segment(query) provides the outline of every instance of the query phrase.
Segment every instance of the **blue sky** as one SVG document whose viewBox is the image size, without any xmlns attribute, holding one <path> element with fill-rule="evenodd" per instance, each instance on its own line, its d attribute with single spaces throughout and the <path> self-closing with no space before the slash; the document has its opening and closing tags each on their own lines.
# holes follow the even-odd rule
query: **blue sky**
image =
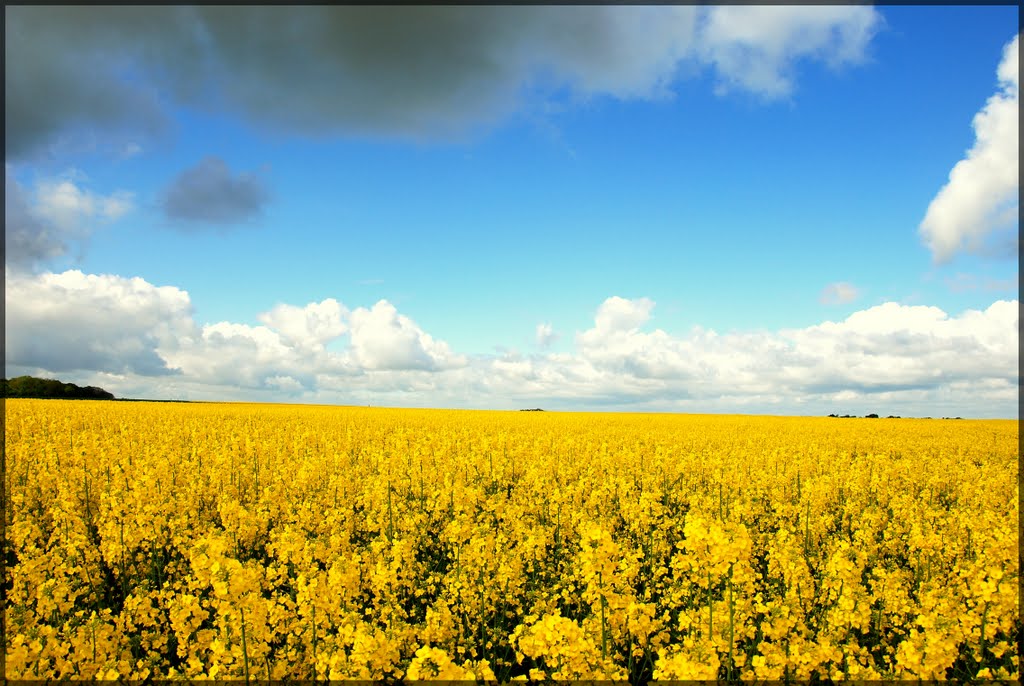
<svg viewBox="0 0 1024 686">
<path fill-rule="evenodd" d="M 6 8 L 7 374 L 34 373 L 101 385 L 120 395 L 460 407 L 762 412 L 812 414 L 865 410 L 925 415 L 1015 416 L 1017 404 L 1018 197 L 1016 112 L 1018 7 L 516 8 L 381 9 L 321 8 L 272 17 L 266 9 L 43 10 Z"/>
</svg>

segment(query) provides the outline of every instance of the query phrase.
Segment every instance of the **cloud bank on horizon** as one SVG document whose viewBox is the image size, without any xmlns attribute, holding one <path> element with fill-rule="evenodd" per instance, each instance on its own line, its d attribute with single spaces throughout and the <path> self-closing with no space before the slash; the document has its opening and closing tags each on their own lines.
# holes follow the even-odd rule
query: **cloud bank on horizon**
<svg viewBox="0 0 1024 686">
<path fill-rule="evenodd" d="M 399 145 L 448 144 L 486 136 L 520 116 L 588 107 L 595 100 L 652 104 L 679 99 L 684 84 L 705 78 L 719 97 L 744 96 L 752 108 L 791 101 L 801 93 L 801 70 L 810 64 L 835 77 L 871 62 L 872 42 L 887 23 L 875 7 L 619 6 L 579 7 L 230 7 L 6 7 L 5 152 L 6 373 L 66 377 L 133 397 L 275 400 L 418 406 L 757 412 L 823 414 L 833 411 L 1013 416 L 1018 403 L 1018 299 L 998 298 L 985 308 L 946 309 L 883 298 L 837 318 L 804 326 L 719 332 L 697 326 L 682 335 L 654 326 L 656 301 L 649 297 L 621 297 L 625 289 L 609 286 L 586 328 L 575 330 L 544 315 L 521 333 L 527 352 L 510 345 L 497 354 L 455 349 L 443 331 L 427 331 L 386 297 L 345 304 L 329 291 L 306 300 L 266 302 L 253 324 L 236 317 L 200 323 L 188 283 L 138 276 L 53 269 L 58 260 L 88 249 L 91 238 L 106 224 L 158 216 L 186 240 L 265 217 L 279 198 L 269 179 L 250 162 L 213 151 L 163 168 L 160 191 L 146 204 L 127 176 L 102 184 L 73 167 L 57 175 L 48 169 L 80 146 L 106 145 L 117 159 L 141 158 L 173 137 L 187 113 L 206 113 L 294 141 L 348 138 Z M 1015 258 L 1019 250 L 1018 37 L 1011 38 L 994 69 L 996 89 L 973 118 L 974 142 L 920 215 L 916 239 L 940 266 L 966 255 L 986 260 Z M 824 277 L 807 298 L 835 310 L 868 300 L 872 286 L 849 276 L 849 282 Z M 1006 280 L 961 273 L 947 283 L 953 292 L 1006 291 Z"/>
<path fill-rule="evenodd" d="M 570 408 L 584 406 L 695 411 L 706 409 L 836 408 L 885 406 L 900 409 L 957 401 L 999 408 L 1017 400 L 1019 302 L 999 300 L 983 311 L 970 310 L 953 317 L 936 307 L 887 303 L 856 312 L 842 321 L 771 332 L 721 334 L 697 327 L 685 337 L 647 329 L 655 303 L 647 298 L 610 297 L 597 308 L 591 328 L 576 333 L 574 350 L 568 354 L 543 351 L 469 356 L 454 353 L 447 343 L 431 336 L 386 300 L 352 310 L 332 298 L 302 306 L 280 304 L 261 314 L 258 327 L 226 321 L 201 325 L 193 319 L 189 294 L 173 286 L 156 287 L 141 279 L 68 272 L 35 276 L 7 274 L 7 366 L 26 373 L 78 373 L 123 395 L 179 390 L 194 398 L 276 398 L 314 402 L 340 392 L 349 403 L 429 404 L 440 399 L 448 406 L 512 408 L 525 403 Z M 333 342 L 348 339 L 341 351 L 329 347 Z"/>
</svg>

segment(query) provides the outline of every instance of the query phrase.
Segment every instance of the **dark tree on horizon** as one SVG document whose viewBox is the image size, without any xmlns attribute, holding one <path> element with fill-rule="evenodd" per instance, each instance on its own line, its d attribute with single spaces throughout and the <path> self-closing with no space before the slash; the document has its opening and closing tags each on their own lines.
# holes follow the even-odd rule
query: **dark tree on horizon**
<svg viewBox="0 0 1024 686">
<path fill-rule="evenodd" d="M 22 376 L 11 379 L 0 379 L 2 385 L 3 397 L 8 398 L 84 399 L 114 400 L 113 394 L 101 388 L 93 386 L 81 387 L 73 383 L 68 383 L 53 379 L 43 379 L 30 376 Z"/>
</svg>

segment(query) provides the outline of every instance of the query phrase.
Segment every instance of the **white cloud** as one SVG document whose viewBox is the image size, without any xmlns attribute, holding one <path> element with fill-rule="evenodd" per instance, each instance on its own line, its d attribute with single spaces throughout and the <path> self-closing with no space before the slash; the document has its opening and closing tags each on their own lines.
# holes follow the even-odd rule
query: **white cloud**
<svg viewBox="0 0 1024 686">
<path fill-rule="evenodd" d="M 948 262 L 959 251 L 984 254 L 994 252 L 1015 257 L 1017 253 L 1019 222 L 1019 83 L 1018 78 L 1019 34 L 1006 46 L 997 73 L 999 88 L 973 120 L 976 141 L 965 157 L 953 167 L 947 183 L 930 203 L 919 229 L 920 235 L 938 263 Z"/>
<path fill-rule="evenodd" d="M 295 345 L 320 348 L 330 341 L 339 337 L 348 331 L 345 320 L 349 314 L 348 310 L 335 299 L 329 298 L 319 303 L 311 303 L 302 308 L 281 303 L 268 312 L 259 315 L 259 320 L 278 333 L 288 342 Z"/>
<path fill-rule="evenodd" d="M 1018 366 L 1018 311 L 1016 302 L 997 301 L 984 311 L 968 310 L 958 317 L 950 317 L 938 307 L 910 306 L 887 303 L 854 313 L 843 322 L 833 322 L 782 333 L 792 344 L 816 363 L 806 366 L 782 365 L 780 375 L 792 384 L 809 390 L 846 389 L 864 391 L 937 389 L 955 382 L 980 383 L 986 380 L 1015 385 Z"/>
<path fill-rule="evenodd" d="M 776 397 L 791 406 L 797 397 L 809 396 L 824 404 L 829 394 L 849 390 L 870 396 L 875 393 L 936 394 L 959 382 L 976 391 L 991 383 L 1005 394 L 1016 387 L 1018 364 L 1018 308 L 1016 302 L 998 301 L 983 312 L 969 310 L 954 318 L 937 308 L 889 303 L 854 313 L 844 321 L 776 332 L 720 335 L 697 328 L 689 336 L 676 337 L 659 330 L 648 333 L 635 328 L 610 328 L 601 321 L 604 305 L 598 312 L 594 328 L 579 334 L 579 358 L 600 374 L 611 374 L 651 400 L 692 399 L 689 406 L 698 411 L 704 401 L 727 398 L 738 403 L 755 396 Z M 637 305 L 639 311 L 649 311 L 647 304 Z M 615 309 L 626 309 L 622 302 L 615 302 Z M 960 397 L 967 399 L 971 393 L 961 391 Z"/>
<path fill-rule="evenodd" d="M 281 388 L 279 381 L 283 377 L 288 377 L 307 387 L 312 384 L 312 376 L 318 369 L 330 367 L 332 360 L 329 354 L 316 355 L 304 347 L 290 345 L 276 332 L 266 327 L 227 322 L 203 325 L 199 335 L 163 352 L 170 363 L 184 370 L 190 378 L 215 386 L 234 386 L 249 389 L 260 389 L 268 385 Z"/>
<path fill-rule="evenodd" d="M 713 64 L 720 78 L 719 90 L 740 88 L 769 97 L 787 96 L 794 87 L 794 65 L 799 59 L 817 58 L 834 67 L 863 60 L 866 48 L 882 19 L 872 8 L 865 6 L 720 6 L 709 8 L 698 35 L 697 51 L 706 62 Z"/>
<path fill-rule="evenodd" d="M 536 344 L 542 348 L 548 348 L 558 339 L 559 335 L 550 323 L 541 323 L 536 326 L 535 336 Z"/>
<path fill-rule="evenodd" d="M 10 164 L 5 166 L 5 261 L 10 267 L 18 268 L 34 266 L 65 254 L 72 243 L 87 239 L 99 222 L 116 220 L 133 210 L 133 194 L 119 190 L 107 196 L 94 193 L 75 183 L 76 174 L 69 172 L 63 178 L 39 180 L 30 193 L 16 178 Z"/>
<path fill-rule="evenodd" d="M 132 209 L 133 197 L 131 193 L 121 191 L 108 196 L 99 195 L 81 188 L 68 178 L 39 181 L 35 191 L 36 199 L 36 212 L 43 218 L 62 230 L 70 232 L 80 228 L 85 223 L 96 219 L 109 220 L 116 220 Z"/>
<path fill-rule="evenodd" d="M 350 311 L 332 298 L 303 306 L 279 305 L 259 316 L 261 326 L 226 321 L 200 326 L 193 321 L 188 293 L 172 287 L 156 287 L 140 279 L 69 273 L 7 276 L 7 374 L 44 372 L 79 383 L 95 383 L 121 396 L 237 400 L 248 399 L 409 406 L 685 411 L 689 412 L 866 413 L 913 415 L 1016 416 L 1019 330 L 1017 301 L 997 301 L 984 310 L 968 310 L 954 317 L 935 307 L 887 303 L 855 312 L 843 320 L 786 330 L 721 334 L 697 327 L 682 335 L 647 329 L 655 303 L 649 299 L 608 298 L 595 312 L 593 327 L 577 333 L 573 352 L 463 356 L 427 333 L 385 300 Z M 325 349 L 325 343 L 348 335 L 350 344 L 337 352 Z"/>
<path fill-rule="evenodd" d="M 838 282 L 827 285 L 822 291 L 819 297 L 819 301 L 823 304 L 829 305 L 838 304 L 844 304 L 852 302 L 858 298 L 860 294 L 858 289 L 850 283 L 844 282 Z"/>
<path fill-rule="evenodd" d="M 654 302 L 647 298 L 631 300 L 616 296 L 607 299 L 598 309 L 595 319 L 595 330 L 603 332 L 628 331 L 635 329 L 647 321 L 654 306 Z"/>
<path fill-rule="evenodd" d="M 79 270 L 30 276 L 9 271 L 6 275 L 5 360 L 7 364 L 65 372 L 88 371 L 147 375 L 172 374 L 173 368 L 160 353 L 163 347 L 176 345 L 194 334 L 189 295 L 172 286 L 156 287 L 139 278 L 128 279 L 116 276 L 83 274 Z"/>
<path fill-rule="evenodd" d="M 398 313 L 394 306 L 386 300 L 381 300 L 371 308 L 358 308 L 351 313 L 350 319 L 352 352 L 356 360 L 364 367 L 375 370 L 433 370 L 462 365 L 465 359 L 452 353 L 447 343 L 435 340 L 421 329 L 409 318 Z"/>
<path fill-rule="evenodd" d="M 418 370 L 428 373 L 466 365 L 466 357 L 453 354 L 447 343 L 434 339 L 386 301 L 352 312 L 331 298 L 299 307 L 282 303 L 259 315 L 260 326 L 225 321 L 199 326 L 192 318 L 189 294 L 174 287 L 156 287 L 143 280 L 70 271 L 59 274 L 7 274 L 6 364 L 9 368 L 46 370 L 56 373 L 102 373 L 144 376 L 178 373 L 184 385 L 257 390 L 271 388 L 293 391 L 298 387 L 311 389 L 320 375 L 349 380 L 360 375 L 373 374 L 377 385 L 399 387 L 406 381 L 388 372 Z M 352 344 L 343 352 L 326 351 L 325 344 L 350 332 Z"/>
</svg>

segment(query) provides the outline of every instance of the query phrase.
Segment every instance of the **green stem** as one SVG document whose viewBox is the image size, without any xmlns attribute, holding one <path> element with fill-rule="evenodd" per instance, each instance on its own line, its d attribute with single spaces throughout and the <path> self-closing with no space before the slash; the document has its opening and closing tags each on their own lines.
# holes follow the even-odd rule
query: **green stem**
<svg viewBox="0 0 1024 686">
<path fill-rule="evenodd" d="M 245 625 L 245 619 L 244 608 L 240 608 L 241 620 L 242 645 L 243 649 L 243 664 L 246 684 L 248 684 L 250 680 L 249 671 L 249 662 L 247 650 L 247 639 Z"/>
<path fill-rule="evenodd" d="M 809 501 L 806 506 L 805 519 L 805 531 L 804 542 L 805 556 L 809 551 L 810 546 L 809 535 L 810 504 Z"/>
<path fill-rule="evenodd" d="M 980 629 L 980 638 L 979 663 L 984 661 L 985 643 L 985 632 L 988 608 L 990 603 L 986 602 L 983 612 Z"/>
<path fill-rule="evenodd" d="M 732 565 L 730 565 L 727 581 L 727 585 L 729 600 L 729 662 L 728 679 L 732 681 L 732 673 L 734 665 L 733 651 L 734 629 L 734 606 L 733 589 L 731 581 L 732 573 Z"/>
<path fill-rule="evenodd" d="M 393 524 L 393 512 L 392 507 L 391 486 L 390 481 L 388 481 L 387 488 L 387 500 L 389 521 L 387 534 L 389 542 L 392 542 L 394 529 Z"/>
<path fill-rule="evenodd" d="M 709 571 L 707 575 L 708 579 L 708 596 L 709 618 L 709 635 L 708 633 L 709 640 L 713 642 L 713 603 L 712 598 L 711 575 Z"/>
<path fill-rule="evenodd" d="M 601 602 L 600 606 L 601 614 L 601 635 L 602 659 L 607 659 L 607 637 L 605 611 L 606 600 L 603 591 L 603 583 L 600 571 L 598 577 L 598 578 L 602 593 L 600 597 Z"/>
</svg>

